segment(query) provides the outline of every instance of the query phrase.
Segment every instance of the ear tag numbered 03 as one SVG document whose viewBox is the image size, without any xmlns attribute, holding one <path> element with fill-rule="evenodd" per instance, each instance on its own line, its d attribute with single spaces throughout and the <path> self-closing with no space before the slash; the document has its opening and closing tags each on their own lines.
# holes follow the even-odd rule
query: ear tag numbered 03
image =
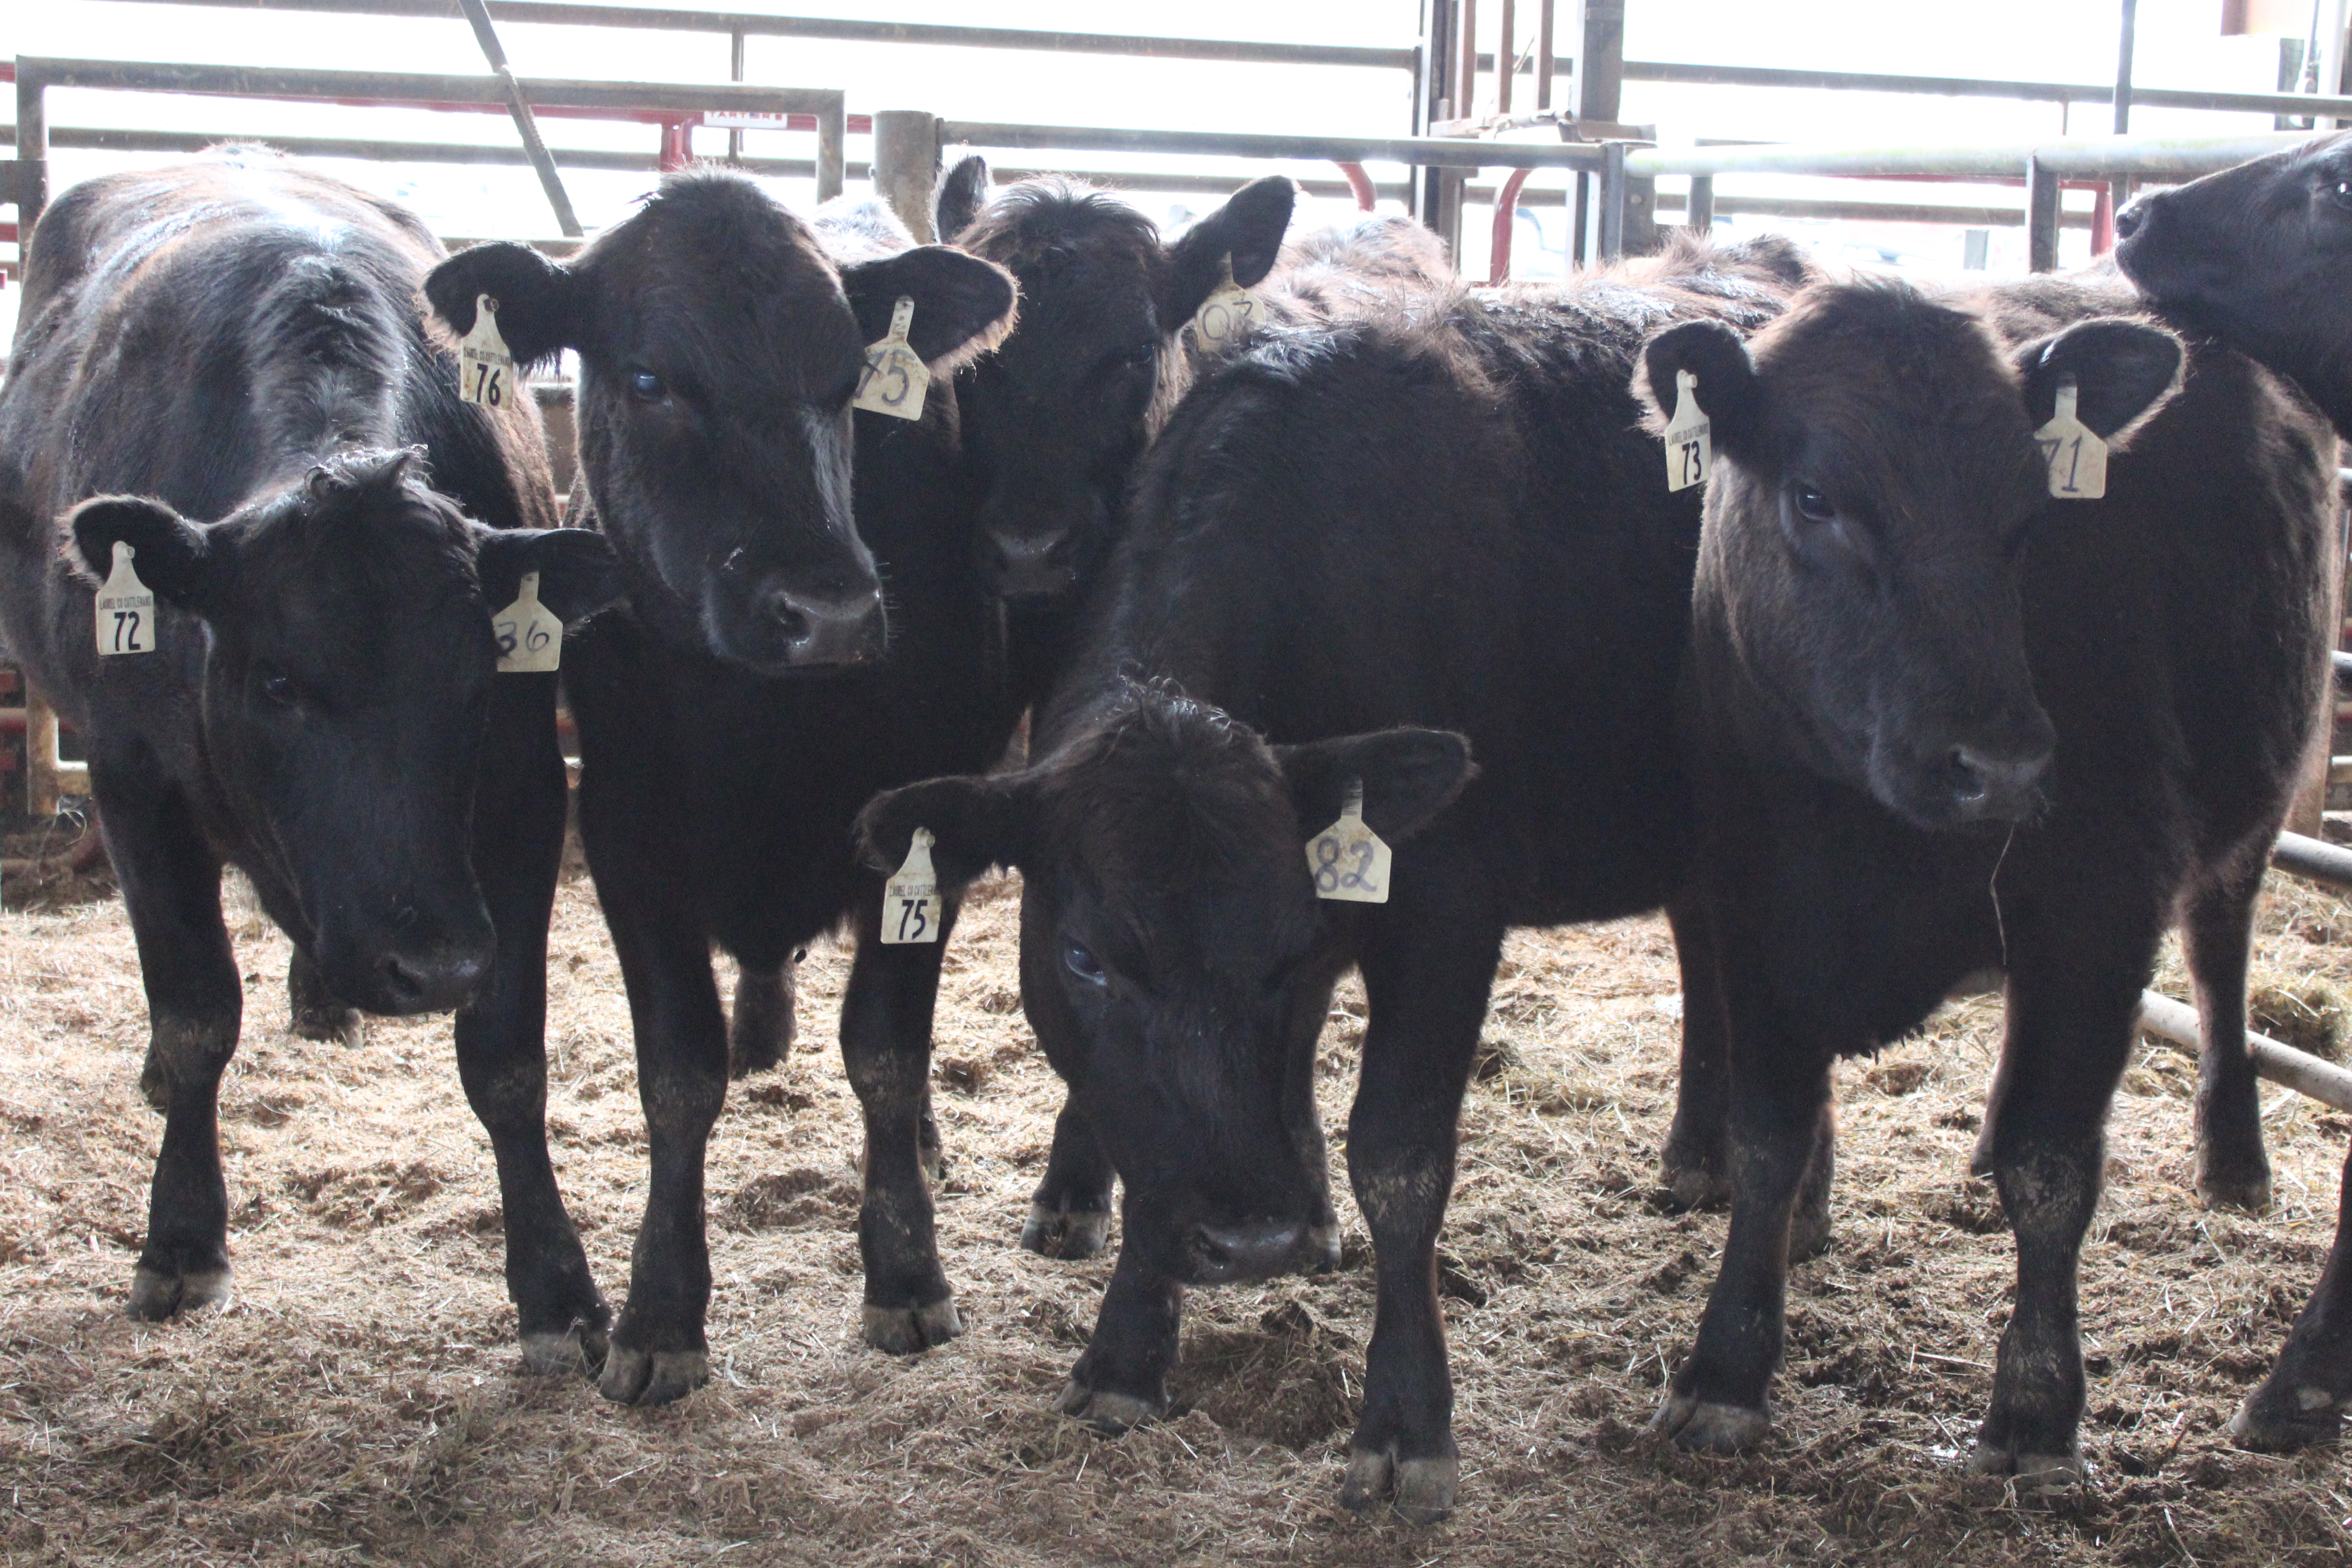
<svg viewBox="0 0 2352 1568">
<path fill-rule="evenodd" d="M 1704 482 L 1711 470 L 1711 422 L 1696 397 L 1696 374 L 1685 369 L 1675 372 L 1676 400 L 1675 412 L 1664 432 L 1669 492 L 1678 491 Z"/>
<path fill-rule="evenodd" d="M 1306 857 L 1318 899 L 1385 904 L 1390 895 L 1391 848 L 1369 827 L 1362 816 L 1363 789 L 1360 779 L 1350 782 L 1339 818 L 1306 844 Z"/>
<path fill-rule="evenodd" d="M 521 575 L 517 600 L 493 616 L 492 626 L 499 651 L 497 668 L 499 673 L 556 672 L 559 668 L 563 634 L 562 621 L 538 599 L 540 573 L 530 571 Z"/>
<path fill-rule="evenodd" d="M 890 327 L 885 337 L 866 350 L 866 363 L 851 406 L 913 421 L 921 418 L 930 375 L 920 358 L 908 347 L 908 335 L 915 305 L 910 297 L 899 297 L 895 303 Z"/>
<path fill-rule="evenodd" d="M 513 359 L 497 326 L 499 301 L 492 296 L 478 294 L 476 323 L 458 345 L 460 401 L 492 408 L 502 407 L 511 397 L 514 382 Z"/>
<path fill-rule="evenodd" d="M 929 829 L 918 826 L 912 836 L 909 852 L 903 865 L 886 882 L 879 938 L 887 945 L 933 943 L 940 940 L 940 898 L 930 853 L 936 837 Z"/>
<path fill-rule="evenodd" d="M 1234 280 L 1231 253 L 1226 254 L 1222 262 L 1222 281 L 1198 309 L 1191 323 L 1196 346 L 1202 351 L 1217 351 L 1239 340 L 1255 323 L 1260 302 Z"/>
<path fill-rule="evenodd" d="M 2071 375 L 2062 380 L 2055 394 L 2053 417 L 2034 433 L 2046 466 L 2048 494 L 2058 499 L 2102 499 L 2105 492 L 2108 448 L 2103 438 L 2077 419 L 2078 384 Z"/>
<path fill-rule="evenodd" d="M 137 575 L 133 565 L 135 547 L 121 540 L 113 543 L 110 574 L 96 595 L 94 614 L 96 651 L 100 656 L 143 654 L 156 650 L 155 597 Z"/>
</svg>

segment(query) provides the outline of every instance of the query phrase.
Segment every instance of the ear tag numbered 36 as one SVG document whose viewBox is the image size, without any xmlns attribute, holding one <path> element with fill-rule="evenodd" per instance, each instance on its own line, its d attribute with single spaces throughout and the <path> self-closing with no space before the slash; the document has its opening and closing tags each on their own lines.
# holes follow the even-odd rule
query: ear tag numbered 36
<svg viewBox="0 0 2352 1568">
<path fill-rule="evenodd" d="M 921 418 L 930 375 L 920 358 L 910 348 L 907 339 L 915 305 L 910 297 L 899 297 L 895 303 L 891 323 L 886 337 L 866 349 L 866 363 L 851 406 L 910 420 Z"/>
<path fill-rule="evenodd" d="M 94 614 L 96 650 L 100 656 L 142 654 L 156 650 L 155 597 L 137 575 L 133 564 L 135 548 L 123 541 L 114 542 L 110 575 L 96 595 Z"/>
<path fill-rule="evenodd" d="M 1349 784 L 1339 818 L 1307 843 L 1306 853 L 1318 898 L 1384 904 L 1389 897 L 1391 849 L 1369 826 L 1362 817 L 1363 788 L 1360 779 Z"/>
<path fill-rule="evenodd" d="M 2105 496 L 2108 451 L 2105 439 L 2079 421 L 2076 413 L 2079 394 L 2077 382 L 2071 376 L 2062 380 L 2055 394 L 2053 417 L 2034 433 L 2046 467 L 2048 493 L 2057 499 L 2101 499 Z"/>
<path fill-rule="evenodd" d="M 880 941 L 887 945 L 933 943 L 940 940 L 940 900 L 930 852 L 936 837 L 928 828 L 916 827 L 906 861 L 886 882 L 880 930 Z"/>
<path fill-rule="evenodd" d="M 540 573 L 530 571 L 521 575 L 517 600 L 493 616 L 493 629 L 499 651 L 497 668 L 499 673 L 556 672 L 559 668 L 563 634 L 562 621 L 538 599 Z"/>
<path fill-rule="evenodd" d="M 1696 374 L 1685 369 L 1675 372 L 1676 394 L 1675 409 L 1664 432 L 1669 492 L 1678 491 L 1704 482 L 1711 470 L 1711 422 L 1696 397 Z"/>
<path fill-rule="evenodd" d="M 513 359 L 496 324 L 499 303 L 493 296 L 478 295 L 476 322 L 459 344 L 459 395 L 462 402 L 495 408 L 503 406 L 510 398 L 514 384 Z"/>
<path fill-rule="evenodd" d="M 1222 263 L 1222 281 L 1197 310 L 1191 324 L 1198 349 L 1215 352 L 1242 338 L 1256 321 L 1260 302 L 1234 280 L 1231 253 L 1227 253 Z"/>
</svg>

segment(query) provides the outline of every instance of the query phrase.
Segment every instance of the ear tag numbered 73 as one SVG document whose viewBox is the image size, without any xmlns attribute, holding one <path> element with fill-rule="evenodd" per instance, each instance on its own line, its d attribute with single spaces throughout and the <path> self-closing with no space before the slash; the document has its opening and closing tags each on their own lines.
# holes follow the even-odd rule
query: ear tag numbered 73
<svg viewBox="0 0 2352 1568">
<path fill-rule="evenodd" d="M 940 893 L 930 852 L 936 837 L 928 828 L 916 827 L 906 861 L 886 882 L 880 930 L 880 941 L 887 945 L 929 943 L 940 942 Z"/>
<path fill-rule="evenodd" d="M 2053 417 L 2034 433 L 2047 468 L 2047 493 L 2057 499 L 2101 499 L 2105 496 L 2108 449 L 2104 439 L 2077 418 L 2078 384 L 2072 376 L 2062 379 L 2055 395 Z"/>
<path fill-rule="evenodd" d="M 112 546 L 112 562 L 109 577 L 96 595 L 94 617 L 97 653 L 101 656 L 143 654 L 156 650 L 154 595 L 138 578 L 133 564 L 135 547 L 118 539 Z"/>
<path fill-rule="evenodd" d="M 1711 422 L 1696 397 L 1696 375 L 1685 369 L 1675 372 L 1676 405 L 1664 434 L 1669 492 L 1678 491 L 1704 482 L 1711 470 Z"/>
<path fill-rule="evenodd" d="M 517 600 L 493 616 L 493 629 L 499 650 L 497 670 L 501 673 L 553 672 L 559 670 L 563 632 L 562 621 L 538 599 L 540 573 L 530 572 L 521 574 Z"/>
<path fill-rule="evenodd" d="M 1318 898 L 1384 904 L 1389 897 L 1391 851 L 1368 826 L 1362 817 L 1363 788 L 1360 779 L 1350 782 L 1339 818 L 1310 840 L 1305 847 Z"/>
<path fill-rule="evenodd" d="M 1231 253 L 1227 253 L 1222 262 L 1222 281 L 1198 309 L 1191 323 L 1196 345 L 1201 350 L 1213 352 L 1239 340 L 1255 322 L 1260 302 L 1234 281 Z"/>
<path fill-rule="evenodd" d="M 495 297 L 478 294 L 476 322 L 458 346 L 460 401 L 492 408 L 502 407 L 509 399 L 514 383 L 513 359 L 496 324 L 499 303 Z"/>
<path fill-rule="evenodd" d="M 910 348 L 907 339 L 915 305 L 910 297 L 899 297 L 895 303 L 891 323 L 886 337 L 866 349 L 866 363 L 851 406 L 909 420 L 921 418 L 930 375 L 920 358 Z"/>
</svg>

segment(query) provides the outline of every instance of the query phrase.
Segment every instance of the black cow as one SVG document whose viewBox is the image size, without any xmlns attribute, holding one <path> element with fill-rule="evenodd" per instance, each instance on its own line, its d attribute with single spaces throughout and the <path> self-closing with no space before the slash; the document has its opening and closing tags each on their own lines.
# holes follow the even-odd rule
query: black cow
<svg viewBox="0 0 2352 1568">
<path fill-rule="evenodd" d="M 2075 1310 L 2079 1247 L 2101 1189 L 2104 1120 L 2163 931 L 2181 909 L 2208 1016 L 2242 1010 L 2250 912 L 2269 847 L 2291 798 L 2327 672 L 2336 442 L 2324 421 L 2284 384 L 2228 350 L 2182 347 L 2121 289 L 2038 279 L 1962 309 L 1892 282 L 1818 288 L 1749 344 L 1705 323 L 1666 331 L 1644 353 L 1647 395 L 1663 409 L 1685 374 L 1711 421 L 1715 454 L 1695 602 L 1688 731 L 1702 825 L 1697 915 L 1712 936 L 1727 1037 L 1734 1206 L 1720 1276 L 1656 1424 L 1685 1447 L 1738 1448 L 1767 1430 L 1766 1384 L 1779 1359 L 1792 1215 L 1826 1202 L 1831 1063 L 1914 1030 L 1965 973 L 2005 970 L 2008 1034 L 1989 1112 L 1990 1167 L 2018 1242 L 2017 1292 L 1972 1464 L 2030 1482 L 2073 1477 L 2084 1388 Z M 2081 423 L 2119 447 L 2101 500 L 2056 500 L 2036 435 L 2071 384 Z M 2328 1421 L 2352 1363 L 2336 1366 L 2331 1394 L 2296 1418 Z M 1686 1079 L 1722 1069 L 1686 1058 Z"/>
<path fill-rule="evenodd" d="M 1075 1367 L 1062 1408 L 1113 1430 L 1163 1408 L 1184 1284 L 1265 1276 L 1328 1248 L 1332 1218 L 1312 1097 L 1315 1045 L 1338 976 L 1360 964 L 1371 1011 L 1348 1143 L 1349 1177 L 1377 1248 L 1379 1310 L 1343 1500 L 1360 1509 L 1392 1489 L 1400 1511 L 1427 1521 L 1451 1507 L 1458 1468 L 1433 1251 L 1453 1181 L 1455 1124 L 1504 932 L 1511 925 L 1603 918 L 1658 907 L 1679 884 L 1689 820 L 1669 711 L 1686 629 L 1698 511 L 1695 491 L 1669 497 L 1626 384 L 1642 339 L 1659 323 L 1704 315 L 1751 328 L 1770 318 L 1805 269 L 1777 242 L 1713 253 L 1696 246 L 1566 289 L 1516 289 L 1390 321 L 1265 334 L 1189 395 L 1145 460 L 1124 537 L 1092 605 L 1080 656 L 1039 719 L 1034 766 L 1000 778 L 936 780 L 877 799 L 864 824 L 874 862 L 895 864 L 919 826 L 936 835 L 935 866 L 950 880 L 1005 862 L 1024 871 L 1023 994 L 1031 1024 L 1125 1185 L 1123 1249 L 1090 1346 Z M 1360 784 L 1363 819 L 1395 848 L 1387 903 L 1318 902 L 1305 848 Z"/>
<path fill-rule="evenodd" d="M 86 740 L 93 793 L 138 943 L 152 1027 L 142 1088 L 167 1119 L 130 1310 L 156 1319 L 226 1295 L 226 1198 L 216 1138 L 216 1088 L 238 1037 L 243 990 L 219 907 L 222 865 L 239 865 L 293 944 L 296 1021 L 332 1028 L 348 1005 L 394 1015 L 452 1007 L 470 997 L 492 961 L 493 930 L 467 850 L 488 882 L 502 872 L 501 846 L 470 832 L 478 769 L 486 795 L 542 755 L 559 771 L 551 677 L 496 674 L 491 617 L 535 571 L 543 605 L 576 616 L 610 596 L 610 552 L 593 534 L 547 529 L 553 503 L 535 415 L 513 405 L 492 416 L 457 402 L 454 364 L 424 336 L 416 289 L 440 250 L 416 218 L 393 205 L 256 148 L 77 185 L 47 207 L 32 237 L 16 346 L 0 406 L 0 628 L 31 679 Z M 93 583 L 112 575 L 121 546 L 154 603 L 110 612 L 93 632 Z M 470 527 L 459 508 L 503 531 Z"/>
</svg>

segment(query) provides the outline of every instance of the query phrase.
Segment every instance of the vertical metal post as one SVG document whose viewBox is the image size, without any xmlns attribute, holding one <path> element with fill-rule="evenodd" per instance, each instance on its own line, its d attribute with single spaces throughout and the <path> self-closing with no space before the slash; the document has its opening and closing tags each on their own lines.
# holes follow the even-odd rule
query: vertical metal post
<svg viewBox="0 0 2352 1568">
<path fill-rule="evenodd" d="M 1552 104 L 1553 82 L 1553 60 L 1555 47 L 1556 0 L 1540 0 L 1538 36 L 1534 63 L 1536 89 L 1536 107 L 1538 111 L 1549 110 Z"/>
<path fill-rule="evenodd" d="M 2026 210 L 2029 268 L 2035 273 L 2054 271 L 2058 266 L 2061 184 L 2058 177 L 2037 158 L 2029 160 Z"/>
<path fill-rule="evenodd" d="M 1516 0 L 1501 0 L 1498 27 L 1499 35 L 1496 53 L 1496 113 L 1506 117 L 1510 113 L 1516 74 Z"/>
<path fill-rule="evenodd" d="M 20 70 L 16 85 L 16 194 L 20 260 L 28 259 L 33 230 L 46 204 L 48 184 L 45 83 Z"/>
<path fill-rule="evenodd" d="M 1454 94 L 1454 116 L 1466 120 L 1475 116 L 1475 100 L 1477 78 L 1476 0 L 1458 0 L 1460 10 L 1456 62 L 1456 83 Z"/>
<path fill-rule="evenodd" d="M 59 740 L 58 721 L 54 710 L 27 684 L 26 692 L 26 813 L 29 817 L 54 817 L 58 813 L 62 793 L 58 764 Z"/>
<path fill-rule="evenodd" d="M 935 243 L 933 203 L 942 156 L 939 119 L 926 110 L 877 110 L 873 116 L 872 184 L 876 192 L 886 200 L 920 244 Z"/>
<path fill-rule="evenodd" d="M 730 32 L 730 81 L 739 82 L 745 80 L 747 39 L 744 30 L 739 26 Z M 729 131 L 727 158 L 730 163 L 740 164 L 743 148 L 743 133 L 740 129 Z"/>
<path fill-rule="evenodd" d="M 1715 183 L 1713 175 L 1695 175 L 1690 178 L 1685 216 L 1687 227 L 1702 237 L 1711 233 L 1715 213 Z"/>
<path fill-rule="evenodd" d="M 1624 0 L 1580 0 L 1581 46 L 1574 62 L 1575 113 L 1579 120 L 1621 121 L 1623 61 Z"/>
<path fill-rule="evenodd" d="M 1461 46 L 1461 0 L 1423 0 L 1423 30 L 1414 109 L 1414 134 L 1427 135 L 1432 122 L 1457 113 L 1451 93 L 1456 71 L 1456 51 Z M 1464 176 L 1458 170 L 1425 165 L 1412 171 L 1412 215 L 1447 244 L 1449 254 L 1459 254 Z"/>
<path fill-rule="evenodd" d="M 1607 266 L 1625 255 L 1627 177 L 1625 163 L 1627 143 L 1612 141 L 1600 145 L 1603 166 L 1595 174 L 1579 178 L 1580 192 L 1590 192 L 1590 206 L 1579 226 L 1585 247 L 1579 254 L 1580 264 L 1588 267 Z"/>
<path fill-rule="evenodd" d="M 845 177 L 845 148 L 846 122 L 845 98 L 837 95 L 830 105 L 817 113 L 817 142 L 815 160 L 816 199 L 821 203 L 842 195 Z"/>
<path fill-rule="evenodd" d="M 539 132 L 531 109 L 508 61 L 483 0 L 459 0 L 481 49 L 504 89 L 510 114 L 528 156 L 551 205 L 562 233 L 568 237 L 581 237 L 584 232 L 574 212 L 551 155 Z"/>
<path fill-rule="evenodd" d="M 2118 136 L 2128 132 L 2132 97 L 2137 7 L 2137 0 L 2122 0 L 2118 62 L 2114 99 L 2113 130 Z M 2103 246 L 2095 236 L 2094 254 L 2103 254 L 2113 248 L 2112 217 L 2128 203 L 2132 190 L 2129 177 L 2116 177 L 2105 194 L 2106 226 Z"/>
</svg>

